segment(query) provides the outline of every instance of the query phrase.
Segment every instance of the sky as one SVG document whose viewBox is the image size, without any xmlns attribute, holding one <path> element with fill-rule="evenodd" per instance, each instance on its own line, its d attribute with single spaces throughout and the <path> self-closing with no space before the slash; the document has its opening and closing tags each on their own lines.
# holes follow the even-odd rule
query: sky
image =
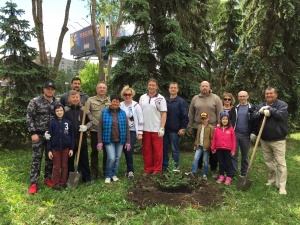
<svg viewBox="0 0 300 225">
<path fill-rule="evenodd" d="M 65 14 L 65 9 L 67 0 L 43 0 L 43 12 L 44 32 L 46 47 L 46 51 L 50 51 L 53 58 L 56 54 L 58 40 L 63 23 Z M 63 46 L 62 45 L 63 58 L 69 59 L 73 59 L 73 56 L 70 55 L 70 34 L 90 25 L 89 9 L 86 6 L 85 1 L 79 0 L 72 0 L 70 8 L 68 26 L 69 30 L 64 37 Z M 12 0 L 12 2 L 17 3 L 18 9 L 22 9 L 26 12 L 20 19 L 28 20 L 31 25 L 31 29 L 34 25 L 32 14 L 32 5 L 31 0 Z M 38 44 L 36 39 L 33 39 L 31 42 L 27 43 L 30 46 L 38 48 Z M 5 1 L 0 0 L 0 7 L 5 6 Z"/>
</svg>

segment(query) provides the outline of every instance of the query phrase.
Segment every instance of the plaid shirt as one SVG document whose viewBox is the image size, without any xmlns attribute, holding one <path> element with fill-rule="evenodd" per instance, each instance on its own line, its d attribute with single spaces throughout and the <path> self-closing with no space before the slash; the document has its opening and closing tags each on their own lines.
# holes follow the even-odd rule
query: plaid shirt
<svg viewBox="0 0 300 225">
<path fill-rule="evenodd" d="M 110 109 L 108 108 L 109 109 L 104 109 L 102 112 L 102 139 L 103 143 L 109 143 L 111 142 L 111 138 L 112 118 L 112 114 L 110 113 Z M 120 142 L 121 144 L 125 144 L 126 143 L 127 133 L 127 121 L 126 114 L 124 110 L 119 109 L 118 114 L 118 121 L 120 138 Z"/>
</svg>

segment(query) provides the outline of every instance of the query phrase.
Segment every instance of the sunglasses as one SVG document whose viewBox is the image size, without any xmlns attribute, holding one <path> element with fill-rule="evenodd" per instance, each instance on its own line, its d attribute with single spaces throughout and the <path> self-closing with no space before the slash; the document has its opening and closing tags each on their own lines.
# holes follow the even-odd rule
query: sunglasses
<svg viewBox="0 0 300 225">
<path fill-rule="evenodd" d="M 122 96 L 126 97 L 127 96 L 129 97 L 133 94 L 125 94 Z"/>
<path fill-rule="evenodd" d="M 222 100 L 227 101 L 231 101 L 231 98 L 225 98 Z"/>
</svg>

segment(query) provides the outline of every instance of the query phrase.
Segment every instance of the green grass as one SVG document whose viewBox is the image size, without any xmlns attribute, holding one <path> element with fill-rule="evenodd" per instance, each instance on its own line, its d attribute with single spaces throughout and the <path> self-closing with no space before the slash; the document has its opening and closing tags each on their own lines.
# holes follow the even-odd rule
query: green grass
<svg viewBox="0 0 300 225">
<path fill-rule="evenodd" d="M 265 186 L 266 178 L 266 168 L 259 148 L 249 177 L 253 182 L 249 190 L 244 192 L 236 190 L 234 183 L 225 189 L 225 199 L 222 206 L 204 211 L 197 210 L 190 207 L 182 209 L 161 205 L 150 207 L 145 210 L 140 210 L 126 200 L 124 197 L 132 182 L 122 177 L 125 172 L 125 160 L 123 156 L 119 172 L 120 182 L 104 185 L 104 179 L 99 179 L 92 187 L 81 183 L 77 189 L 70 189 L 60 192 L 54 191 L 42 184 L 41 178 L 38 193 L 32 196 L 27 194 L 29 183 L 29 173 L 31 161 L 31 150 L 0 151 L 0 224 L 137 224 L 160 224 L 172 225 L 189 224 L 237 224 L 241 225 L 248 224 L 299 224 L 300 218 L 300 197 L 299 193 L 300 181 L 300 156 L 299 152 L 300 146 L 300 134 L 294 134 L 287 140 L 287 161 L 288 171 L 287 196 L 280 196 L 276 188 Z M 181 154 L 181 168 L 187 171 L 191 168 L 193 152 L 184 150 Z M 136 180 L 143 171 L 142 155 L 135 153 Z M 215 180 L 209 179 L 214 185 Z"/>
</svg>

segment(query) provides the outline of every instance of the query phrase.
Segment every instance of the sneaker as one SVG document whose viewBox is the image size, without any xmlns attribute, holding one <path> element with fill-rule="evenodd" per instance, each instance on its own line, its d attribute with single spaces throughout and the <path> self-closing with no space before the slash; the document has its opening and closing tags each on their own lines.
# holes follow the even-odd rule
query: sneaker
<svg viewBox="0 0 300 225">
<path fill-rule="evenodd" d="M 144 177 L 148 176 L 150 173 L 149 172 L 145 172 L 141 175 Z"/>
<path fill-rule="evenodd" d="M 217 178 L 218 177 L 218 173 L 215 171 L 211 171 L 211 174 L 212 178 Z"/>
<path fill-rule="evenodd" d="M 195 178 L 195 175 L 197 175 L 191 172 L 187 172 L 186 174 L 185 172 L 185 176 L 187 176 L 191 178 Z"/>
<path fill-rule="evenodd" d="M 29 189 L 28 193 L 33 195 L 34 194 L 37 192 L 38 188 L 36 184 L 31 184 Z"/>
<path fill-rule="evenodd" d="M 52 182 L 51 178 L 47 178 L 44 182 L 44 184 L 48 185 L 49 187 L 53 187 L 54 185 L 53 180 Z"/>
<path fill-rule="evenodd" d="M 280 188 L 279 190 L 279 194 L 282 195 L 286 195 L 287 193 L 285 188 Z"/>
<path fill-rule="evenodd" d="M 109 184 L 111 182 L 111 178 L 106 178 L 105 181 L 106 184 Z"/>
<path fill-rule="evenodd" d="M 135 178 L 134 177 L 134 174 L 131 170 L 128 174 L 128 178 L 131 179 Z"/>
<path fill-rule="evenodd" d="M 112 179 L 114 182 L 118 181 L 119 179 L 118 180 L 117 176 L 113 176 Z"/>
<path fill-rule="evenodd" d="M 226 177 L 225 184 L 226 185 L 230 185 L 232 178 L 230 177 Z"/>
<path fill-rule="evenodd" d="M 226 178 L 222 175 L 221 174 L 216 182 L 218 183 L 222 183 L 225 179 Z"/>
<path fill-rule="evenodd" d="M 207 175 L 204 174 L 202 178 L 203 180 L 207 180 Z"/>
</svg>

